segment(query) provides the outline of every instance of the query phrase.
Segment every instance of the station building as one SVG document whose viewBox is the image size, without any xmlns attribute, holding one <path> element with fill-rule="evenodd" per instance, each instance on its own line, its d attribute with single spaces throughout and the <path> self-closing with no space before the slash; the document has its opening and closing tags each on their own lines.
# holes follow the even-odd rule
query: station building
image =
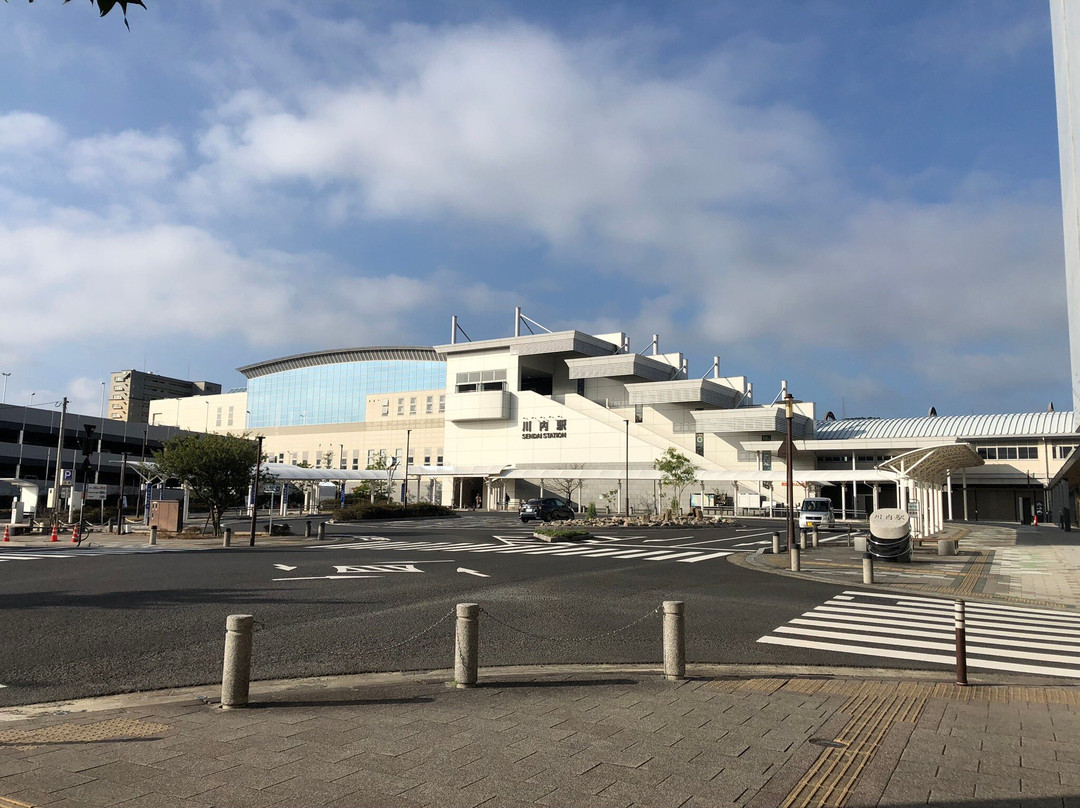
<svg viewBox="0 0 1080 808">
<path fill-rule="evenodd" d="M 718 358 L 702 376 L 692 375 L 683 354 L 662 352 L 656 334 L 643 351 L 633 352 L 626 333 L 592 335 L 575 330 L 521 334 L 521 324 L 537 324 L 517 312 L 512 337 L 460 342 L 455 323 L 451 343 L 432 347 L 371 347 L 312 352 L 240 367 L 249 382 L 245 391 L 151 403 L 150 422 L 191 430 L 262 434 L 273 474 L 300 483 L 352 483 L 385 475 L 369 468 L 394 465 L 393 495 L 483 509 L 515 508 L 521 500 L 545 494 L 563 496 L 582 508 L 657 512 L 668 507 L 672 491 L 663 491 L 654 462 L 672 446 L 698 466 L 698 480 L 679 503 L 761 515 L 786 503 L 786 382 L 764 402 L 755 402 L 753 384 L 744 376 L 720 376 Z M 794 401 L 792 416 L 794 502 L 812 494 L 830 496 L 842 517 L 862 516 L 878 507 L 907 507 L 926 532 L 947 519 L 1029 521 L 1040 502 L 1048 515 L 1061 504 L 1047 500 L 1046 488 L 1079 442 L 1072 412 L 886 419 L 819 419 L 814 402 Z"/>
</svg>

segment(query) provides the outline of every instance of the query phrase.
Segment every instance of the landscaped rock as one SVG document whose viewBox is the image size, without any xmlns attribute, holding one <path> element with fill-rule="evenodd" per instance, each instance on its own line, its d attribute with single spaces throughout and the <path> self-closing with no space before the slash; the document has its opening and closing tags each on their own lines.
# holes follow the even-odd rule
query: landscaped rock
<svg viewBox="0 0 1080 808">
<path fill-rule="evenodd" d="M 581 519 L 549 522 L 553 526 L 573 526 L 595 528 L 632 527 L 637 528 L 705 528 L 723 525 L 727 526 L 740 524 L 731 517 L 713 517 L 707 516 L 695 517 L 691 515 L 674 515 L 669 510 L 660 515 L 648 515 L 627 517 L 619 516 L 608 516 L 591 519 Z"/>
</svg>

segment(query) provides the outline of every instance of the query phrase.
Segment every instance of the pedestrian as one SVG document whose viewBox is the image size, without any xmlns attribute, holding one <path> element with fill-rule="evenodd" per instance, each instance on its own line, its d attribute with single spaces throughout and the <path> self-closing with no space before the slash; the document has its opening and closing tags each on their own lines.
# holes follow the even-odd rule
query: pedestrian
<svg viewBox="0 0 1080 808">
<path fill-rule="evenodd" d="M 1071 523 L 1072 517 L 1071 512 L 1069 508 L 1065 507 L 1063 510 L 1063 514 L 1064 530 L 1067 532 L 1071 532 Z"/>
<path fill-rule="evenodd" d="M 510 496 L 508 493 L 504 493 L 504 510 L 509 510 L 510 502 Z"/>
<path fill-rule="evenodd" d="M 482 498 L 480 494 L 477 494 L 475 498 L 475 510 L 481 509 L 482 503 Z"/>
</svg>

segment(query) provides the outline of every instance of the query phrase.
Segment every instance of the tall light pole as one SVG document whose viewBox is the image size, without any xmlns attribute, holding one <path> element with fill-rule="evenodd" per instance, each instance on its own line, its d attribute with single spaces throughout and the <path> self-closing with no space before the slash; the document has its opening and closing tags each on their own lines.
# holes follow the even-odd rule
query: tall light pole
<svg viewBox="0 0 1080 808">
<path fill-rule="evenodd" d="M 626 439 L 625 440 L 625 456 L 624 505 L 626 518 L 630 516 L 629 481 L 629 419 L 624 419 Z"/>
<path fill-rule="evenodd" d="M 794 449 L 792 437 L 792 428 L 794 409 L 794 399 L 790 393 L 785 396 L 784 401 L 786 416 L 786 474 L 787 496 L 787 541 L 790 555 L 793 551 L 795 538 L 795 528 L 793 508 L 793 463 Z"/>
<path fill-rule="evenodd" d="M 407 507 L 408 481 L 409 459 L 409 453 L 411 429 L 406 429 L 406 436 L 405 459 L 404 475 L 403 477 L 404 483 L 402 501 L 403 507 Z"/>
<path fill-rule="evenodd" d="M 257 457 L 254 479 L 252 487 L 252 509 L 251 514 L 249 546 L 255 547 L 255 540 L 257 513 L 257 497 L 259 480 L 261 473 L 261 465 L 262 451 L 264 436 L 260 435 L 257 438 Z"/>
<path fill-rule="evenodd" d="M 11 372 L 3 372 L 2 375 L 4 377 L 3 392 L 2 400 L 0 400 L 0 403 L 6 403 L 6 394 L 8 382 L 9 377 L 11 376 Z"/>
<path fill-rule="evenodd" d="M 102 390 L 101 391 L 101 396 L 100 417 L 103 421 L 105 413 L 106 389 L 106 384 L 103 380 L 102 382 L 100 382 Z"/>
</svg>

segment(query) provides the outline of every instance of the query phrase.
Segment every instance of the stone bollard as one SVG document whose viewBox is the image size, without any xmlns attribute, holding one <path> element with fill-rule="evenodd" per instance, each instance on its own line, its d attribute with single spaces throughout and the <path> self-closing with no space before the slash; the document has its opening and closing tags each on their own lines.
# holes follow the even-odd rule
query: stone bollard
<svg viewBox="0 0 1080 808">
<path fill-rule="evenodd" d="M 685 679 L 685 642 L 684 619 L 684 601 L 663 601 L 663 628 L 664 674 L 669 681 L 681 681 Z"/>
<path fill-rule="evenodd" d="M 227 526 L 223 531 L 223 547 L 230 547 L 232 538 L 233 530 Z"/>
<path fill-rule="evenodd" d="M 939 556 L 953 556 L 957 554 L 957 546 L 955 540 L 938 540 L 937 545 L 937 551 Z"/>
<path fill-rule="evenodd" d="M 865 553 L 863 557 L 863 585 L 869 585 L 874 583 L 873 570 L 873 558 L 869 553 Z"/>
<path fill-rule="evenodd" d="M 221 704 L 224 709 L 245 707 L 248 703 L 252 649 L 253 615 L 228 615 L 222 681 Z"/>
<path fill-rule="evenodd" d="M 311 538 L 312 532 L 312 524 L 310 520 L 307 520 L 305 525 L 304 538 Z"/>
<path fill-rule="evenodd" d="M 814 527 L 811 532 L 812 542 L 812 546 L 816 549 L 819 545 L 819 531 L 817 527 Z"/>
<path fill-rule="evenodd" d="M 325 540 L 325 523 L 320 522 L 317 529 L 317 540 Z"/>
<path fill-rule="evenodd" d="M 113 532 L 114 534 L 114 528 L 115 520 L 111 518 L 108 522 L 108 533 L 112 534 Z"/>
<path fill-rule="evenodd" d="M 807 533 L 809 532 L 805 529 L 800 529 L 800 533 L 799 540 L 800 549 L 804 551 L 808 549 L 808 538 Z"/>
<path fill-rule="evenodd" d="M 801 570 L 800 555 L 800 550 L 797 545 L 790 548 L 790 567 L 791 571 L 799 572 Z"/>
<path fill-rule="evenodd" d="M 772 535 L 772 552 L 774 555 L 779 554 L 780 550 L 779 539 L 779 533 L 775 531 Z"/>
<path fill-rule="evenodd" d="M 465 603 L 456 605 L 455 650 L 455 682 L 458 689 L 476 687 L 478 667 L 478 625 L 479 605 L 474 603 Z"/>
<path fill-rule="evenodd" d="M 149 545 L 156 545 L 158 536 L 158 528 L 155 524 L 150 527 L 149 541 Z"/>
<path fill-rule="evenodd" d="M 954 616 L 956 659 L 956 684 L 967 686 L 966 629 L 965 605 L 963 600 L 957 599 L 954 603 Z"/>
</svg>

